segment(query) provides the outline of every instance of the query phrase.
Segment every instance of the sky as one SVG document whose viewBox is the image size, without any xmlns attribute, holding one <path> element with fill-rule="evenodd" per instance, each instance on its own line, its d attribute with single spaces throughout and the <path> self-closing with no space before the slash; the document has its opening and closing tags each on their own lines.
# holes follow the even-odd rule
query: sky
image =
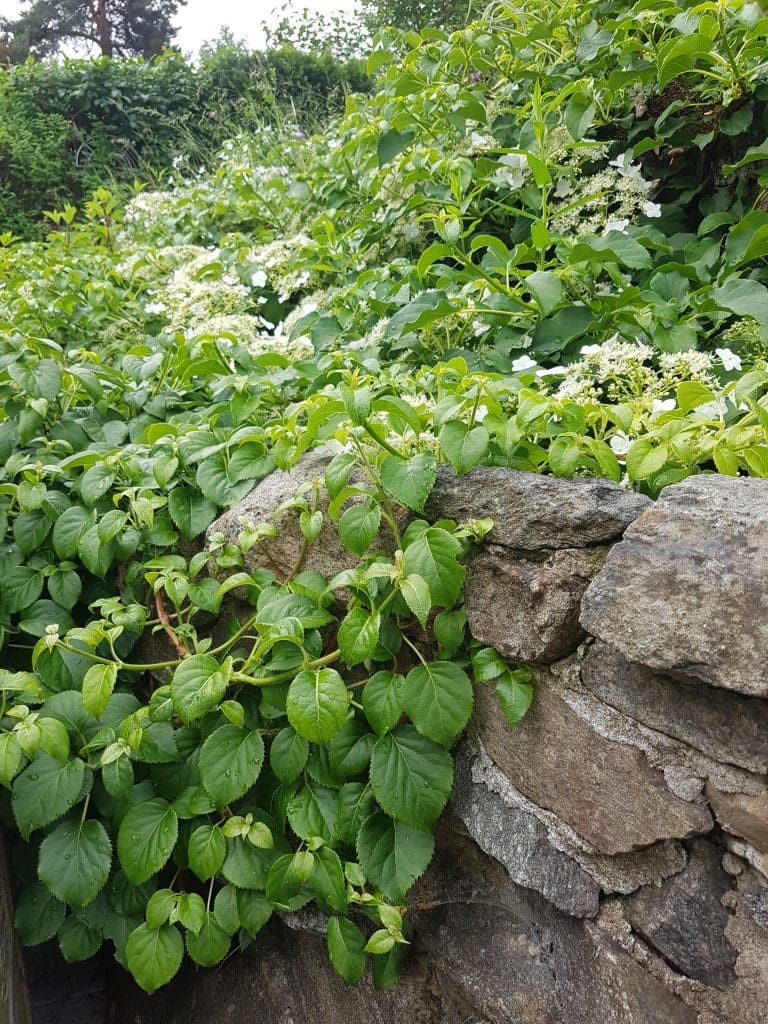
<svg viewBox="0 0 768 1024">
<path fill-rule="evenodd" d="M 175 43 L 185 52 L 196 53 L 203 42 L 212 40 L 219 36 L 222 28 L 228 26 L 236 39 L 245 39 L 252 47 L 257 48 L 265 42 L 261 27 L 263 22 L 274 23 L 280 19 L 280 12 L 274 10 L 283 6 L 283 0 L 188 0 L 187 6 L 181 8 L 177 20 L 180 27 Z M 294 7 L 300 10 L 305 8 L 327 14 L 353 10 L 356 5 L 355 0 L 296 0 Z M 11 18 L 21 7 L 21 0 L 0 0 L 0 13 Z"/>
</svg>

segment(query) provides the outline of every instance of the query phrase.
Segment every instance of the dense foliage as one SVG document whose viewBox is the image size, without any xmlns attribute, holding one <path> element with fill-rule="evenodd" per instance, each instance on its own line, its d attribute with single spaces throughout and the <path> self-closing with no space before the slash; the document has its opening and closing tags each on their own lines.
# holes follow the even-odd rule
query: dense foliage
<svg viewBox="0 0 768 1024">
<path fill-rule="evenodd" d="M 0 252 L 0 505 L 6 537 L 0 552 L 4 656 L 0 774 L 19 836 L 17 924 L 25 943 L 56 940 L 70 961 L 89 957 L 105 940 L 148 992 L 172 978 L 186 952 L 210 966 L 257 933 L 272 914 L 315 903 L 327 913 L 330 961 L 349 982 L 360 980 L 369 954 L 377 986 L 394 982 L 409 937 L 408 890 L 430 863 L 433 826 L 452 788 L 451 745 L 469 719 L 475 685 L 492 683 L 511 724 L 531 701 L 530 674 L 469 638 L 462 609 L 463 557 L 492 524 L 425 521 L 423 508 L 441 462 L 462 474 L 481 464 L 566 475 L 596 474 L 651 494 L 693 472 L 768 475 L 768 252 L 765 21 L 754 3 L 595 2 L 499 4 L 465 30 L 381 37 L 368 67 L 379 76 L 374 96 L 349 98 L 344 119 L 310 140 L 269 128 L 224 146 L 216 169 L 163 192 L 141 193 L 122 212 L 102 189 L 80 214 L 70 206 L 52 214 L 57 229 L 45 243 L 20 243 L 5 234 Z M 296 518 L 305 542 L 294 566 L 245 569 L 281 523 L 243 524 L 236 544 L 207 527 L 268 473 L 329 442 L 338 454 L 283 512 Z M 304 557 L 330 522 L 354 563 L 330 582 L 304 568 Z"/>
<path fill-rule="evenodd" d="M 291 48 L 276 48 L 260 54 L 226 38 L 204 49 L 197 64 L 170 50 L 154 60 L 69 59 L 59 62 L 28 62 L 0 71 L 0 225 L 25 238 L 41 235 L 45 211 L 65 202 L 80 204 L 93 189 L 108 183 L 128 189 L 136 182 L 158 182 L 177 174 L 210 167 L 217 150 L 233 134 L 271 124 L 296 124 L 296 130 L 308 130 L 342 111 L 347 92 L 368 90 L 370 84 L 360 60 L 341 63 L 327 54 L 306 54 Z"/>
</svg>

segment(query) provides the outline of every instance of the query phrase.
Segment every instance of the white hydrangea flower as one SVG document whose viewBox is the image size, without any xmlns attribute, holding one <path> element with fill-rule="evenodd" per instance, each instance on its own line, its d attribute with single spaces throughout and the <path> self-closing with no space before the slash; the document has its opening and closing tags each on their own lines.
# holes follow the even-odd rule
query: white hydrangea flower
<svg viewBox="0 0 768 1024">
<path fill-rule="evenodd" d="M 740 371 L 742 368 L 742 361 L 740 357 L 729 348 L 716 348 L 715 352 L 726 371 L 730 371 L 735 370 Z"/>
<path fill-rule="evenodd" d="M 651 201 L 646 201 L 642 206 L 642 211 L 645 216 L 649 218 L 657 218 L 662 216 L 662 209 L 660 205 Z"/>
<path fill-rule="evenodd" d="M 522 355 L 511 362 L 511 371 L 515 373 L 523 372 L 536 366 L 538 363 L 527 355 Z"/>
<path fill-rule="evenodd" d="M 618 456 L 625 456 L 632 442 L 630 438 L 622 431 L 617 431 L 610 439 L 609 444 L 614 453 Z"/>
<path fill-rule="evenodd" d="M 609 232 L 614 231 L 624 233 L 630 222 L 628 218 L 620 218 L 618 219 L 608 220 L 605 225 L 603 232 L 603 235 L 607 235 Z"/>
<path fill-rule="evenodd" d="M 593 344 L 591 345 L 585 345 L 581 347 L 580 352 L 583 355 L 593 355 L 601 352 L 602 346 L 598 344 Z"/>
<path fill-rule="evenodd" d="M 251 283 L 254 288 L 263 288 L 267 282 L 267 274 L 262 270 L 256 270 L 251 277 Z"/>
<path fill-rule="evenodd" d="M 653 414 L 656 414 L 673 410 L 676 406 L 676 401 L 673 397 L 666 399 L 653 399 L 651 410 Z"/>
</svg>

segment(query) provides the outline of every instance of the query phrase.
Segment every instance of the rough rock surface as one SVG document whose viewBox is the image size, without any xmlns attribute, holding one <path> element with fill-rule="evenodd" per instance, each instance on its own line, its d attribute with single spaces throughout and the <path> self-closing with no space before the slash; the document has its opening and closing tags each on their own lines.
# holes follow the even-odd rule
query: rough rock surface
<svg viewBox="0 0 768 1024">
<path fill-rule="evenodd" d="M 606 704 L 626 714 L 641 723 L 684 742 L 716 760 L 734 764 L 757 773 L 768 773 L 768 702 L 731 692 L 675 680 L 628 661 L 607 644 L 596 642 L 589 649 L 582 664 L 581 677 L 585 685 Z"/>
<path fill-rule="evenodd" d="M 708 831 L 713 823 L 705 804 L 685 801 L 671 793 L 661 772 L 650 766 L 645 755 L 635 747 L 606 739 L 597 733 L 559 697 L 543 676 L 538 677 L 533 706 L 511 735 L 492 692 L 483 688 L 477 691 L 474 727 L 491 757 L 522 793 L 536 804 L 557 814 L 597 851 L 610 854 L 624 853 L 669 838 L 685 838 Z"/>
<path fill-rule="evenodd" d="M 552 550 L 539 561 L 521 558 L 511 562 L 502 549 L 484 551 L 471 560 L 465 595 L 468 623 L 475 638 L 494 647 L 509 658 L 535 664 L 546 664 L 564 657 L 575 649 L 584 635 L 579 622 L 580 601 L 587 586 L 605 562 L 606 548 Z"/>
<path fill-rule="evenodd" d="M 274 569 L 281 578 L 287 576 L 301 558 L 302 569 L 318 572 L 329 579 L 346 569 L 359 564 L 359 558 L 344 547 L 339 539 L 336 527 L 325 514 L 321 532 L 302 557 L 304 542 L 300 529 L 298 510 L 288 509 L 275 515 L 282 504 L 294 498 L 298 489 L 317 480 L 321 483 L 318 507 L 325 513 L 328 506 L 328 497 L 322 484 L 323 475 L 329 463 L 337 453 L 328 445 L 306 455 L 288 472 L 278 470 L 262 481 L 239 503 L 227 511 L 210 526 L 207 533 L 222 532 L 232 544 L 236 542 L 244 522 L 256 525 L 275 522 L 279 531 L 278 536 L 265 539 L 244 556 L 246 568 L 251 570 L 266 567 Z M 392 540 L 384 528 L 372 547 L 392 548 Z M 402 526 L 407 522 L 408 514 L 402 512 Z"/>
<path fill-rule="evenodd" d="M 722 987 L 736 980 L 734 967 L 738 953 L 725 936 L 731 913 L 723 904 L 723 896 L 732 889 L 732 881 L 721 866 L 723 849 L 708 841 L 694 840 L 691 845 L 689 862 L 684 870 L 656 886 L 643 887 L 626 901 L 627 916 L 633 928 L 669 963 L 685 975 L 710 985 Z"/>
<path fill-rule="evenodd" d="M 765 581 L 768 562 L 768 481 L 701 475 L 665 489 L 655 506 L 645 511 L 625 533 L 623 541 L 612 548 L 606 564 L 585 593 L 581 621 L 586 631 L 611 645 L 627 659 L 672 676 L 768 698 L 768 588 Z"/>
<path fill-rule="evenodd" d="M 709 783 L 705 792 L 717 820 L 726 831 L 744 839 L 761 854 L 768 855 L 768 789 L 757 795 L 724 792 Z"/>
<path fill-rule="evenodd" d="M 441 466 L 435 487 L 427 503 L 426 512 L 429 519 L 450 518 L 460 521 L 470 518 L 491 517 L 495 525 L 489 536 L 490 543 L 521 551 L 534 551 L 602 545 L 618 539 L 629 524 L 642 512 L 652 506 L 649 499 L 621 488 L 610 481 L 578 478 L 566 480 L 502 468 L 480 467 L 461 477 Z"/>
<path fill-rule="evenodd" d="M 504 866 L 512 880 L 522 886 L 538 891 L 559 909 L 578 917 L 594 916 L 598 911 L 600 888 L 597 883 L 576 861 L 551 845 L 545 825 L 534 815 L 518 807 L 511 806 L 489 788 L 473 779 L 472 771 L 474 756 L 468 742 L 463 742 L 456 754 L 454 787 L 451 799 L 453 809 L 480 848 Z"/>
</svg>

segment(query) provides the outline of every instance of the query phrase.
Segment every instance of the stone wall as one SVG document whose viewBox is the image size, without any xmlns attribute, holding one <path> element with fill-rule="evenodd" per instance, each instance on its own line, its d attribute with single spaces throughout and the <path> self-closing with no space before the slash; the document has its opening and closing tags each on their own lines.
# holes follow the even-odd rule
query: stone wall
<svg viewBox="0 0 768 1024">
<path fill-rule="evenodd" d="M 117 1024 L 264 1021 L 274 1024 L 365 1024 L 401 1019 L 428 1024 L 768 1024 L 768 482 L 701 475 L 667 489 L 656 503 L 603 481 L 566 481 L 497 469 L 477 469 L 462 479 L 443 471 L 427 508 L 431 519 L 491 516 L 496 523 L 487 543 L 470 558 L 466 601 L 471 633 L 511 657 L 535 666 L 535 699 L 530 713 L 510 731 L 490 690 L 479 687 L 470 732 L 459 744 L 452 807 L 440 823 L 437 858 L 414 892 L 415 949 L 401 986 L 384 993 L 347 989 L 326 964 L 323 940 L 306 918 L 294 928 L 277 921 L 261 943 L 215 972 L 186 971 L 169 989 L 146 1001 L 123 979 L 116 1004 Z M 322 471 L 322 452 L 290 474 L 275 473 L 215 526 L 236 533 L 241 519 L 264 520 L 304 480 Z M 331 534 L 316 548 L 320 571 L 333 575 L 348 559 Z M 290 512 L 270 560 L 292 563 Z"/>
</svg>

